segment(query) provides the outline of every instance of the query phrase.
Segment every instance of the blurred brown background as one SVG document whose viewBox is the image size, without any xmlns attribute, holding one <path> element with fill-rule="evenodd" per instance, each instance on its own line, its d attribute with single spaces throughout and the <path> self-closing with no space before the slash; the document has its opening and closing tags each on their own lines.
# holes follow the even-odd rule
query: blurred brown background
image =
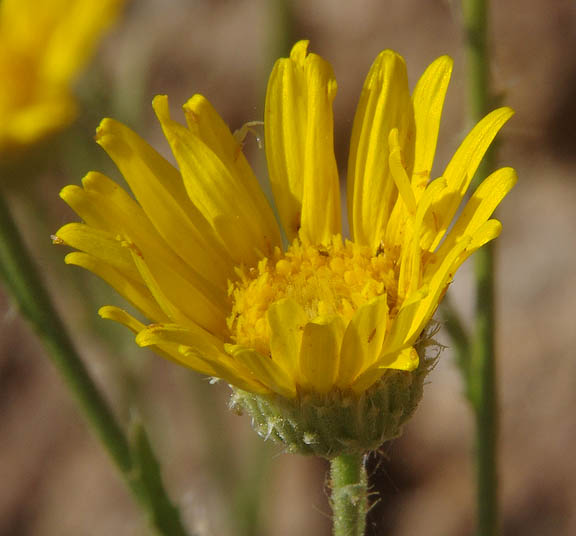
<svg viewBox="0 0 576 536">
<path fill-rule="evenodd" d="M 150 103 L 155 93 L 169 94 L 174 113 L 194 92 L 206 94 L 233 129 L 262 117 L 266 77 L 276 56 L 288 53 L 272 0 L 134 0 L 77 87 L 84 113 L 70 130 L 46 143 L 29 162 L 26 181 L 14 180 L 11 199 L 42 271 L 95 377 L 107 392 L 125 422 L 136 412 L 144 417 L 164 468 L 167 485 L 198 536 L 330 534 L 324 462 L 280 453 L 281 448 L 264 443 L 251 431 L 248 420 L 227 412 L 227 390 L 135 347 L 128 332 L 97 318 L 97 306 L 117 301 L 97 279 L 63 264 L 63 249 L 50 246 L 50 233 L 75 217 L 58 198 L 58 190 L 93 168 L 119 176 L 92 138 L 100 117 L 111 115 L 133 127 L 167 155 Z M 572 454 L 576 440 L 576 358 L 575 306 L 576 302 L 576 146 L 574 132 L 576 121 L 576 5 L 570 0 L 500 0 L 492 8 L 493 74 L 495 92 L 518 113 L 501 135 L 500 161 L 517 169 L 521 181 L 500 209 L 505 232 L 498 242 L 499 367 L 502 426 L 500 471 L 504 535 L 576 535 L 576 466 Z M 0 295 L 0 535 L 146 535 L 145 525 L 102 449 L 89 432 L 62 383 L 33 336 L 4 295 Z M 464 64 L 459 2 L 446 0 L 360 0 L 353 2 L 303 1 L 291 2 L 291 39 L 310 38 L 312 49 L 333 63 L 340 90 L 335 105 L 337 154 L 343 171 L 356 100 L 369 66 L 380 49 L 394 48 L 406 57 L 413 84 L 428 63 L 445 52 L 455 58 L 455 71 L 446 104 L 436 167 L 438 173 L 464 135 Z M 370 460 L 370 474 L 382 497 L 370 514 L 371 534 L 447 536 L 473 535 L 474 498 L 472 457 L 473 427 L 458 371 L 448 348 L 430 379 L 421 407 L 403 435 Z M 465 318 L 470 314 L 470 266 L 465 266 L 450 292 Z M 253 139 L 247 145 L 256 161 L 262 158 Z"/>
</svg>

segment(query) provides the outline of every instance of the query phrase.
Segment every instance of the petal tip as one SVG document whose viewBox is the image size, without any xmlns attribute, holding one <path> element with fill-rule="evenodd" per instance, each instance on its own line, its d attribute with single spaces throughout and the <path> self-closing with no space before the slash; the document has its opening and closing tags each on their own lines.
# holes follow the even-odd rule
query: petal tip
<svg viewBox="0 0 576 536">
<path fill-rule="evenodd" d="M 290 55 L 290 59 L 299 63 L 303 61 L 306 58 L 309 45 L 309 40 L 300 40 L 294 44 L 291 50 Z"/>
<path fill-rule="evenodd" d="M 154 111 L 156 115 L 160 121 L 170 118 L 168 96 L 166 95 L 156 95 L 152 101 L 152 106 Z"/>
<path fill-rule="evenodd" d="M 114 123 L 114 120 L 110 118 L 103 118 L 100 122 L 96 129 L 95 136 L 95 141 L 100 144 L 102 140 L 113 127 Z"/>
<path fill-rule="evenodd" d="M 185 112 L 194 114 L 204 107 L 209 103 L 208 99 L 201 94 L 195 94 L 187 100 L 182 107 Z"/>
<path fill-rule="evenodd" d="M 107 306 L 103 306 L 99 308 L 98 313 L 99 316 L 104 319 L 113 319 L 115 316 L 115 307 L 108 305 Z"/>
</svg>

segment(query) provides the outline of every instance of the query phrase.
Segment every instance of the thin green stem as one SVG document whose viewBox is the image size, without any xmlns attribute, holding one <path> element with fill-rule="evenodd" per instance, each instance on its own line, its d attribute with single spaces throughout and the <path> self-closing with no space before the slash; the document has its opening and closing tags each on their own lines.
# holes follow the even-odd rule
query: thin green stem
<svg viewBox="0 0 576 536">
<path fill-rule="evenodd" d="M 294 43 L 294 8 L 293 3 L 289 0 L 273 0 L 268 4 L 269 14 L 269 21 L 268 28 L 270 29 L 267 40 L 268 50 L 268 54 L 267 61 L 274 63 L 277 58 L 289 55 L 291 47 Z M 267 67 L 266 72 L 270 72 Z"/>
<path fill-rule="evenodd" d="M 498 486 L 497 457 L 498 420 L 496 381 L 496 362 L 494 338 L 495 324 L 494 293 L 494 249 L 489 243 L 475 254 L 476 300 L 475 322 L 471 345 L 467 376 L 468 392 L 475 415 L 476 427 L 476 455 L 478 536 L 495 536 L 498 532 Z M 490 90 L 488 32 L 488 0 L 463 0 L 463 10 L 468 77 L 468 121 L 474 125 L 488 112 L 493 100 Z M 486 156 L 472 184 L 476 185 L 492 170 L 495 154 L 493 149 Z"/>
<path fill-rule="evenodd" d="M 488 0 L 462 0 L 465 37 L 465 49 L 467 65 L 468 117 L 471 126 L 480 120 L 489 110 L 491 104 L 489 59 L 488 36 Z"/>
<path fill-rule="evenodd" d="M 356 454 L 343 454 L 331 460 L 331 502 L 333 514 L 333 536 L 363 536 L 365 532 L 366 518 L 368 508 L 367 485 L 367 479 L 364 456 Z"/>
<path fill-rule="evenodd" d="M 450 291 L 441 302 L 440 311 L 440 315 L 443 321 L 445 327 L 452 341 L 452 347 L 456 361 L 464 377 L 468 377 L 470 340 L 470 336 L 459 315 L 455 309 L 450 298 Z"/>
<path fill-rule="evenodd" d="M 469 365 L 468 386 L 469 395 L 474 409 L 477 433 L 476 444 L 476 474 L 477 482 L 478 536 L 495 536 L 498 532 L 498 472 L 497 468 L 498 412 L 494 344 L 494 327 L 495 323 L 494 302 L 493 251 L 490 243 L 484 249 L 478 252 L 475 261 L 477 296 L 475 330 Z"/>
<path fill-rule="evenodd" d="M 61 375 L 91 427 L 102 443 L 139 503 L 146 513 L 150 522 L 159 534 L 170 536 L 185 536 L 186 532 L 181 523 L 178 512 L 172 505 L 161 483 L 158 466 L 142 429 L 131 444 L 122 430 L 108 404 L 92 380 L 84 364 L 80 358 L 51 300 L 28 252 L 2 193 L 0 191 L 0 273 L 5 281 L 7 289 L 12 295 L 22 314 L 29 322 L 44 344 L 53 363 Z"/>
</svg>

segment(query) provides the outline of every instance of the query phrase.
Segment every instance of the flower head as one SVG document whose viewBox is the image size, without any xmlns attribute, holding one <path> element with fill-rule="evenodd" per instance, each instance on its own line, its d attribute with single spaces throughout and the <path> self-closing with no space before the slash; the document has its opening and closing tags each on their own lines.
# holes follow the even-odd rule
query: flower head
<svg viewBox="0 0 576 536">
<path fill-rule="evenodd" d="M 57 240 L 80 250 L 67 256 L 66 261 L 93 271 L 116 289 L 151 323 L 146 325 L 121 308 L 106 306 L 99 311 L 103 317 L 118 321 L 137 333 L 136 342 L 199 372 L 222 379 L 237 389 L 237 403 L 251 412 L 261 432 L 301 446 L 294 449 L 332 455 L 340 449 L 322 430 L 333 425 L 340 429 L 338 446 L 365 449 L 395 435 L 418 401 L 426 368 L 416 348 L 457 269 L 470 254 L 500 233 L 501 224 L 489 216 L 517 180 L 513 169 L 502 168 L 487 178 L 455 217 L 482 157 L 495 136 L 513 112 L 503 107 L 486 116 L 467 136 L 440 177 L 430 181 L 441 113 L 453 62 L 442 56 L 428 67 L 410 96 L 403 57 L 387 49 L 378 56 L 366 79 L 354 121 L 347 174 L 349 238 L 344 238 L 341 217 L 339 181 L 333 146 L 332 104 L 337 86 L 330 65 L 319 56 L 307 53 L 307 41 L 294 45 L 290 57 L 278 60 L 269 79 L 265 111 L 265 148 L 278 220 L 242 152 L 242 146 L 205 98 L 197 94 L 184 105 L 186 127 L 170 118 L 166 96 L 155 97 L 153 106 L 180 169 L 172 166 L 129 128 L 108 118 L 98 128 L 97 141 L 116 163 L 132 190 L 135 200 L 109 178 L 92 171 L 83 180 L 83 188 L 68 185 L 60 194 L 85 222 L 68 224 L 58 231 Z M 375 427 L 357 422 L 370 413 L 394 415 Z"/>
<path fill-rule="evenodd" d="M 71 83 L 90 55 L 99 37 L 115 18 L 123 0 L 104 0 L 96 2 L 89 0 L 3 0 L 0 4 L 0 77 L 3 82 L 0 91 L 0 114 L 2 121 L 0 128 L 0 153 L 7 149 L 30 144 L 73 121 L 76 111 L 75 102 L 71 92 Z"/>
</svg>

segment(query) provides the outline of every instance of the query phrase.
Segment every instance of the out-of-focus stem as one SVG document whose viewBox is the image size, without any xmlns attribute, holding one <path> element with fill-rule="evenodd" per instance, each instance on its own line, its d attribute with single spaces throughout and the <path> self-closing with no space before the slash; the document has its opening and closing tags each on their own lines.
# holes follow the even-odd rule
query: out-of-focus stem
<svg viewBox="0 0 576 536">
<path fill-rule="evenodd" d="M 444 326 L 450 337 L 452 344 L 452 348 L 457 363 L 464 377 L 468 376 L 468 367 L 470 344 L 470 336 L 457 311 L 454 307 L 450 298 L 450 293 L 448 293 L 443 300 L 440 307 L 440 313 Z"/>
<path fill-rule="evenodd" d="M 127 438 L 106 401 L 96 386 L 79 356 L 48 294 L 24 243 L 1 191 L 0 192 L 0 273 L 22 314 L 27 319 L 42 341 L 53 363 L 67 385 L 91 427 L 102 443 L 158 534 L 169 536 L 186 536 L 186 532 L 180 520 L 179 514 L 168 497 L 162 485 L 159 468 L 143 429 L 139 427 L 132 444 Z"/>
<path fill-rule="evenodd" d="M 495 328 L 494 289 L 494 249 L 490 242 L 475 254 L 476 301 L 475 322 L 471 344 L 467 375 L 468 394 L 475 414 L 476 428 L 476 456 L 478 536 L 495 536 L 498 532 L 498 486 L 497 453 L 498 419 L 496 382 L 494 333 Z M 468 88 L 468 120 L 471 125 L 475 124 L 488 112 L 492 102 L 489 73 L 490 61 L 488 42 L 488 0 L 463 0 L 463 9 Z M 472 184 L 476 185 L 492 170 L 495 157 L 493 149 L 486 156 Z"/>
<path fill-rule="evenodd" d="M 294 8 L 293 3 L 289 0 L 271 0 L 269 3 L 270 22 L 269 24 L 270 32 L 268 36 L 268 60 L 274 61 L 279 57 L 287 56 L 293 44 L 294 36 Z"/>
</svg>

